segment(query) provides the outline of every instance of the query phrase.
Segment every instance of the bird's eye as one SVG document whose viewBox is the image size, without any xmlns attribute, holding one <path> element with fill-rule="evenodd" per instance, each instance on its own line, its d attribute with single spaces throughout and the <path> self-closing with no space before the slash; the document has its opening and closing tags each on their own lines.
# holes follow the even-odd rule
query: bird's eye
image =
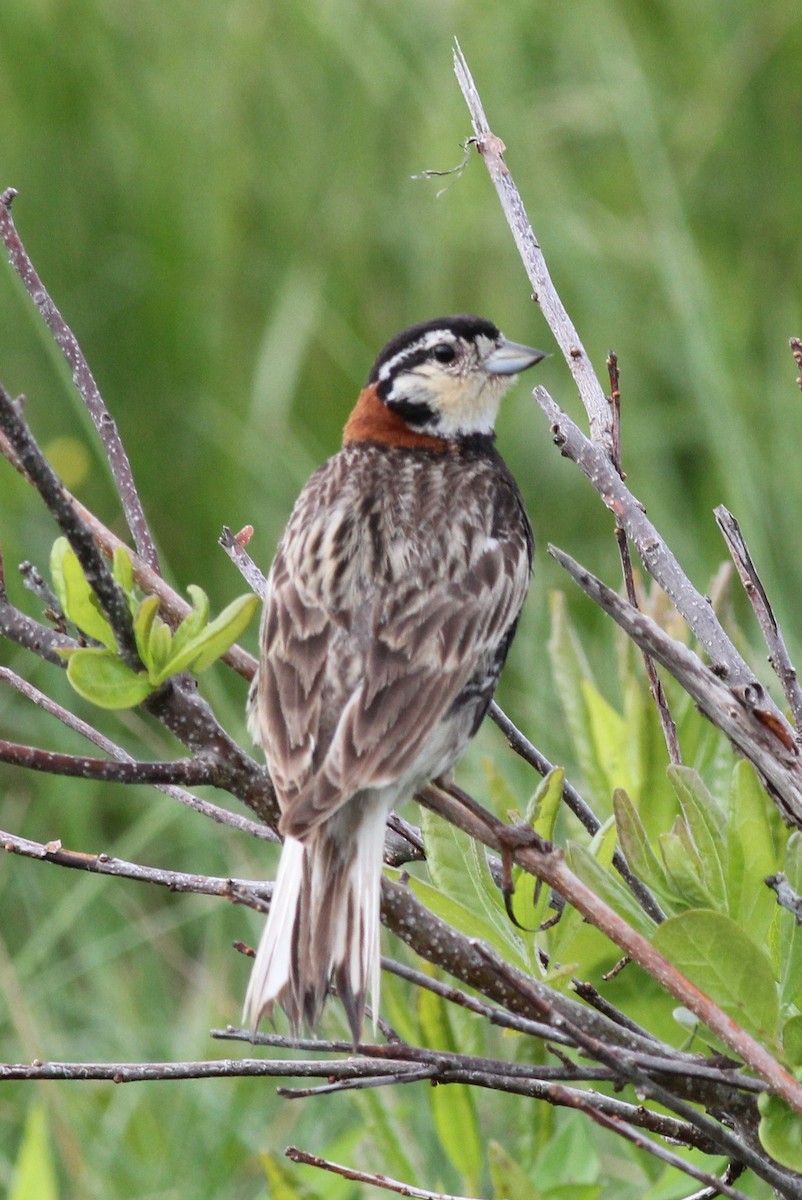
<svg viewBox="0 0 802 1200">
<path fill-rule="evenodd" d="M 456 351 L 454 346 L 448 343 L 438 343 L 433 350 L 433 355 L 436 360 L 441 363 L 450 363 L 456 358 Z"/>
</svg>

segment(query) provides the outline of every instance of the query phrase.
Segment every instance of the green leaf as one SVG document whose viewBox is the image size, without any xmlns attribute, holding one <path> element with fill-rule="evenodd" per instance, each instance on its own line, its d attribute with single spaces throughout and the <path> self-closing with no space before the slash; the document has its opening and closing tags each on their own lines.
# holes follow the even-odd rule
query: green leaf
<svg viewBox="0 0 802 1200">
<path fill-rule="evenodd" d="M 195 655 L 188 666 L 194 673 L 202 673 L 228 651 L 246 629 L 260 605 L 260 599 L 256 595 L 246 594 L 232 601 L 215 620 L 208 624 L 201 634 L 192 643 Z"/>
<path fill-rule="evenodd" d="M 692 848 L 689 853 L 689 839 L 686 832 L 682 837 L 683 826 L 681 822 L 676 822 L 673 831 L 660 835 L 658 840 L 666 871 L 675 899 L 692 908 L 715 908 L 713 899 L 700 878 L 698 858 Z"/>
<path fill-rule="evenodd" d="M 504 908 L 502 896 L 491 875 L 484 850 L 469 836 L 434 814 L 421 809 L 421 826 L 427 851 L 427 862 L 432 880 L 437 888 L 472 913 L 481 914 L 494 930 L 494 943 L 506 957 L 511 952 L 516 955 L 524 954 L 524 945 L 510 921 Z"/>
<path fill-rule="evenodd" d="M 157 596 L 151 594 L 139 604 L 134 619 L 134 633 L 138 651 L 143 663 L 147 664 L 149 656 L 149 644 L 152 626 L 159 608 L 159 600 Z"/>
<path fill-rule="evenodd" d="M 488 1145 L 488 1157 L 490 1177 L 495 1197 L 507 1200 L 543 1200 L 543 1193 L 536 1188 L 522 1166 L 516 1161 L 505 1147 L 495 1140 L 489 1140 Z"/>
<path fill-rule="evenodd" d="M 57 539 L 51 550 L 50 567 L 51 577 L 60 602 L 66 616 L 82 633 L 111 649 L 116 648 L 116 640 L 110 625 L 102 613 L 95 595 L 86 579 L 78 559 L 67 539 L 63 537 Z"/>
<path fill-rule="evenodd" d="M 155 613 L 149 626 L 147 644 L 143 658 L 151 682 L 154 686 L 162 683 L 170 674 L 175 673 L 171 669 L 172 629 Z"/>
<path fill-rule="evenodd" d="M 483 1144 L 471 1089 L 462 1083 L 432 1088 L 430 1095 L 435 1128 L 441 1147 L 464 1182 L 465 1190 L 474 1194 L 478 1189 L 483 1157 Z M 448 1051 L 457 1050 L 443 998 L 421 988 L 418 994 L 418 1005 L 424 1044 Z"/>
<path fill-rule="evenodd" d="M 601 694 L 590 681 L 586 680 L 581 684 L 596 758 L 604 773 L 608 796 L 617 785 L 622 785 L 633 791 L 637 790 L 637 782 L 633 775 L 632 764 L 634 747 L 627 720 Z"/>
<path fill-rule="evenodd" d="M 192 609 L 183 619 L 173 634 L 173 655 L 178 657 L 185 649 L 204 629 L 208 621 L 210 608 L 208 597 L 202 588 L 196 585 L 189 585 L 187 590 L 192 602 Z M 185 669 L 179 666 L 178 670 Z"/>
<path fill-rule="evenodd" d="M 670 918 L 657 927 L 652 939 L 654 946 L 728 1015 L 759 1040 L 775 1043 L 780 1014 L 778 996 L 771 962 L 765 950 L 757 944 L 730 918 L 722 913 L 706 910 L 691 910 Z"/>
<path fill-rule="evenodd" d="M 635 929 L 650 939 L 655 928 L 655 924 L 642 909 L 626 885 L 614 870 L 606 868 L 587 848 L 578 843 L 569 841 L 566 848 L 566 860 L 572 871 L 606 903 Z"/>
<path fill-rule="evenodd" d="M 406 884 L 417 898 L 435 915 L 465 935 L 485 941 L 502 955 L 508 961 L 526 971 L 531 969 L 523 944 L 512 932 L 505 936 L 501 936 L 496 926 L 475 911 L 456 900 L 426 881 L 414 876 L 410 876 L 405 879 Z M 401 872 L 392 868 L 384 868 L 389 877 L 401 879 Z M 508 929 L 514 929 L 508 922 Z"/>
<path fill-rule="evenodd" d="M 763 1092 L 758 1098 L 758 1108 L 761 1115 L 758 1128 L 758 1136 L 763 1147 L 775 1161 L 795 1172 L 802 1172 L 802 1120 L 781 1098 Z"/>
<path fill-rule="evenodd" d="M 802 1068 L 802 1014 L 796 1013 L 786 1022 L 782 1030 L 782 1042 L 786 1061 L 791 1064 L 793 1068 Z"/>
<path fill-rule="evenodd" d="M 564 770 L 555 767 L 542 781 L 527 805 L 525 819 L 539 836 L 548 840 L 552 840 L 555 824 L 561 807 L 564 779 Z M 538 886 L 531 874 L 520 867 L 513 866 L 512 877 L 515 890 L 513 901 L 513 910 L 518 921 L 526 930 L 537 930 L 547 917 L 547 910 L 551 902 L 551 889 L 544 885 Z"/>
<path fill-rule="evenodd" d="M 606 775 L 598 759 L 597 748 L 591 733 L 591 723 L 585 700 L 585 683 L 593 684 L 591 672 L 578 639 L 567 615 L 564 594 L 557 592 L 550 594 L 551 632 L 548 647 L 556 690 L 565 715 L 581 770 L 596 806 L 607 805 L 610 789 Z"/>
<path fill-rule="evenodd" d="M 776 808 L 767 795 L 752 766 L 744 760 L 739 760 L 732 771 L 728 826 L 728 891 L 730 898 L 730 914 L 759 940 L 765 939 L 776 909 L 774 894 L 764 885 L 765 877 L 779 870 L 780 864 L 771 832 L 778 826 Z"/>
<path fill-rule="evenodd" d="M 639 814 L 631 799 L 624 789 L 616 788 L 613 794 L 613 806 L 618 837 L 621 848 L 633 873 L 648 886 L 653 889 L 661 901 L 673 900 L 673 894 L 663 865 L 654 853 Z"/>
<path fill-rule="evenodd" d="M 533 1174 L 543 1192 L 551 1196 L 553 1189 L 565 1186 L 572 1189 L 568 1194 L 572 1196 L 586 1195 L 578 1190 L 582 1186 L 596 1185 L 601 1169 L 601 1165 L 594 1141 L 588 1134 L 586 1124 L 579 1114 L 573 1114 L 564 1121 L 545 1147 L 537 1162 Z"/>
<path fill-rule="evenodd" d="M 135 673 L 115 653 L 99 648 L 82 648 L 72 653 L 67 664 L 67 675 L 70 683 L 81 696 L 102 708 L 117 709 L 133 707 L 141 703 L 154 689 L 146 673 Z"/>
<path fill-rule="evenodd" d="M 779 969 L 782 1003 L 788 1005 L 797 1003 L 802 986 L 802 927 L 797 922 L 794 914 L 784 908 L 778 913 L 779 937 Z M 788 884 L 798 894 L 802 894 L 802 834 L 796 831 L 789 836 L 783 867 Z M 763 884 L 764 888 L 776 908 L 775 895 Z"/>
<path fill-rule="evenodd" d="M 547 840 L 552 840 L 557 817 L 561 809 L 565 771 L 561 768 L 554 768 L 541 782 L 527 805 L 525 819 L 539 836 Z"/>
<path fill-rule="evenodd" d="M 28 1109 L 23 1134 L 14 1169 L 8 1200 L 58 1200 L 58 1187 L 48 1133 L 47 1117 L 44 1105 L 35 1101 Z"/>
<path fill-rule="evenodd" d="M 128 548 L 122 545 L 117 545 L 114 550 L 112 561 L 112 573 L 116 581 L 122 590 L 128 594 L 133 593 L 134 585 L 133 562 Z"/>
<path fill-rule="evenodd" d="M 668 776 L 676 792 L 698 857 L 701 878 L 707 891 L 713 900 L 713 907 L 727 909 L 726 868 L 726 820 L 724 812 L 715 801 L 696 771 L 683 766 L 672 765 L 668 769 Z"/>
</svg>

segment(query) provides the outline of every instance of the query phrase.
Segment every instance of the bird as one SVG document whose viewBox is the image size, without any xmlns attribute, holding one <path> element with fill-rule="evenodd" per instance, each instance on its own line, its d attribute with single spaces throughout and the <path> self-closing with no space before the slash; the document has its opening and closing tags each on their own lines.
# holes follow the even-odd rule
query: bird
<svg viewBox="0 0 802 1200">
<path fill-rule="evenodd" d="M 535 549 L 532 530 L 517 484 L 494 444 L 494 426 L 502 396 L 518 373 L 544 359 L 544 352 L 507 340 L 488 319 L 462 314 L 423 321 L 400 332 L 383 346 L 345 426 L 341 449 L 314 473 L 299 495 L 275 554 L 265 588 L 257 671 L 248 694 L 248 725 L 255 742 L 262 745 L 280 809 L 279 831 L 284 840 L 267 920 L 252 968 L 242 1019 L 252 1031 L 279 1005 L 296 1040 L 303 1028 L 314 1032 L 333 984 L 357 1046 L 369 997 L 375 1027 L 380 991 L 380 890 L 386 820 L 391 810 L 427 783 L 447 775 L 477 731 L 491 701 L 529 586 Z"/>
</svg>

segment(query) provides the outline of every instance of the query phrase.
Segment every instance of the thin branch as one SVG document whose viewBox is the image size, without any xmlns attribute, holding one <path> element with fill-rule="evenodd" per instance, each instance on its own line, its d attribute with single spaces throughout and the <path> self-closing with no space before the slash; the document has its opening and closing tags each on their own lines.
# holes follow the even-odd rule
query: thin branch
<svg viewBox="0 0 802 1200">
<path fill-rule="evenodd" d="M 802 898 L 792 888 L 781 872 L 766 878 L 765 884 L 775 892 L 778 905 L 793 914 L 797 924 L 802 924 Z"/>
<path fill-rule="evenodd" d="M 125 878 L 166 888 L 174 892 L 219 896 L 232 902 L 263 911 L 272 890 L 271 885 L 262 882 L 209 876 L 150 867 L 113 857 L 101 852 L 96 854 L 65 849 L 58 840 L 43 844 L 0 829 L 0 850 L 23 857 L 40 860 L 64 868 L 84 871 L 95 874 Z"/>
<path fill-rule="evenodd" d="M 651 1098 L 691 1123 L 701 1134 L 720 1147 L 727 1156 L 745 1162 L 753 1171 L 787 1196 L 802 1197 L 802 1178 L 795 1176 L 796 1182 L 742 1139 L 716 1120 L 707 1116 L 656 1081 L 652 1074 L 644 1070 L 627 1051 L 601 1043 L 583 1028 L 566 1019 L 560 1023 L 581 1048 L 599 1061 L 607 1063 L 618 1075 L 620 1080 L 630 1082 L 640 1095 Z M 508 976 L 509 966 L 489 947 L 481 946 L 488 963 L 494 963 L 501 975 Z M 548 1006 L 543 1006 L 542 1015 L 549 1020 Z M 714 1180 L 707 1175 L 702 1181 L 709 1184 Z M 524 980 L 523 986 L 526 991 L 528 983 Z M 535 1002 L 542 1006 L 542 998 Z"/>
<path fill-rule="evenodd" d="M 224 526 L 218 541 L 220 545 L 237 568 L 254 593 L 264 600 L 267 578 L 245 549 L 245 544 L 228 526 Z"/>
<path fill-rule="evenodd" d="M 657 711 L 670 762 L 674 765 L 681 765 L 682 761 L 675 722 L 672 717 L 664 690 L 653 660 L 647 653 L 641 652 L 650 692 Z M 612 431 L 612 462 L 622 481 L 626 478 L 622 465 L 621 448 L 621 411 L 620 374 L 617 355 L 611 350 L 608 355 L 607 364 L 610 383 L 610 404 Z M 622 524 L 616 519 L 615 531 L 626 595 L 632 606 L 639 607 L 627 534 Z"/>
<path fill-rule="evenodd" d="M 284 1154 L 295 1163 L 312 1166 L 341 1176 L 347 1179 L 375 1186 L 415 1200 L 468 1200 L 468 1198 L 419 1188 L 392 1179 L 384 1175 L 350 1168 L 308 1153 L 293 1146 L 288 1146 Z"/>
<path fill-rule="evenodd" d="M 0 682 L 5 682 L 62 723 L 99 747 L 119 763 L 132 764 L 136 761 L 128 752 L 89 724 L 54 701 L 8 668 L 0 667 Z M 199 814 L 253 837 L 274 842 L 278 840 L 277 834 L 269 825 L 251 820 L 198 797 L 186 790 L 173 784 L 153 784 L 158 790 Z"/>
<path fill-rule="evenodd" d="M 745 687 L 728 686 L 715 671 L 708 667 L 686 646 L 670 637 L 650 618 L 629 604 L 564 552 L 550 546 L 550 552 L 591 598 L 612 617 L 637 644 L 647 649 L 681 684 L 711 722 L 729 738 L 738 751 L 753 764 L 778 804 L 785 818 L 798 828 L 802 827 L 802 761 L 794 734 L 760 684 L 757 680 Z"/>
<path fill-rule="evenodd" d="M 140 556 L 149 567 L 158 571 L 158 556 L 135 484 L 130 463 L 115 424 L 103 400 L 91 371 L 74 335 L 63 319 L 34 268 L 15 227 L 11 213 L 12 202 L 17 193 L 10 187 L 0 197 L 0 234 L 10 262 L 47 325 L 72 372 L 73 383 L 84 401 L 104 447 L 127 522 Z"/>
<path fill-rule="evenodd" d="M 624 484 L 609 458 L 598 445 L 591 441 L 556 403 L 544 388 L 538 386 L 532 394 L 550 421 L 552 436 L 562 454 L 572 460 L 587 477 L 607 507 L 620 522 L 635 546 L 646 569 L 671 599 L 711 658 L 717 671 L 736 684 L 749 684 L 755 681 L 754 673 L 737 650 L 719 623 L 708 599 L 698 591 L 688 579 L 674 555 L 647 516 L 643 506 Z"/>
<path fill-rule="evenodd" d="M 747 546 L 738 522 L 725 506 L 721 505 L 714 510 L 716 520 L 725 540 L 747 596 L 755 614 L 769 652 L 769 661 L 780 682 L 792 713 L 797 730 L 802 732 L 802 691 L 782 633 Z"/>
<path fill-rule="evenodd" d="M 573 1095 L 566 1103 L 589 1116 L 594 1122 L 628 1140 L 638 1148 L 651 1154 L 667 1164 L 713 1189 L 713 1194 L 720 1194 L 728 1196 L 733 1200 L 748 1200 L 747 1196 L 739 1190 L 731 1187 L 727 1182 L 700 1170 L 687 1161 L 653 1140 L 646 1138 L 634 1128 L 617 1118 L 604 1113 L 583 1102 L 583 1094 L 579 1092 L 579 1097 Z"/>
<path fill-rule="evenodd" d="M 474 134 L 474 143 L 489 172 L 534 292 L 533 298 L 540 307 L 568 365 L 588 414 L 593 438 L 609 452 L 613 448 L 607 401 L 577 332 L 553 284 L 540 246 L 534 234 L 520 196 L 504 160 L 505 144 L 491 130 L 475 84 L 458 42 L 453 53 L 454 70 L 470 113 Z"/>
</svg>

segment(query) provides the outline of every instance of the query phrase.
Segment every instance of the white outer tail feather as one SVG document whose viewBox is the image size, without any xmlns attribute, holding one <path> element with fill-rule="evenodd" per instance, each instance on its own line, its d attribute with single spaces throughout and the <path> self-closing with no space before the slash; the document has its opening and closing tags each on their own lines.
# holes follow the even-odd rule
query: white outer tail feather
<svg viewBox="0 0 802 1200">
<path fill-rule="evenodd" d="M 338 967 L 343 969 L 356 1007 L 348 1012 L 355 1043 L 359 1037 L 365 997 L 369 995 L 375 1033 L 380 995 L 380 889 L 386 819 L 389 805 L 361 800 L 358 825 L 354 829 L 353 812 L 346 812 L 353 800 L 312 832 L 303 843 L 289 836 L 285 839 L 267 921 L 258 948 L 244 1004 L 243 1022 L 254 1031 L 264 1013 L 271 1015 L 276 1002 L 288 1012 L 293 1035 L 302 1021 L 299 1000 L 313 983 L 323 997 Z M 293 940 L 302 905 L 312 914 L 330 911 L 332 935 L 325 964 L 311 968 L 318 974 L 312 980 L 309 961 L 293 964 Z M 339 885 L 334 889 L 330 875 L 330 854 L 325 853 L 326 839 L 333 839 L 345 863 Z M 349 906 L 357 918 L 351 924 L 349 945 Z"/>
</svg>

